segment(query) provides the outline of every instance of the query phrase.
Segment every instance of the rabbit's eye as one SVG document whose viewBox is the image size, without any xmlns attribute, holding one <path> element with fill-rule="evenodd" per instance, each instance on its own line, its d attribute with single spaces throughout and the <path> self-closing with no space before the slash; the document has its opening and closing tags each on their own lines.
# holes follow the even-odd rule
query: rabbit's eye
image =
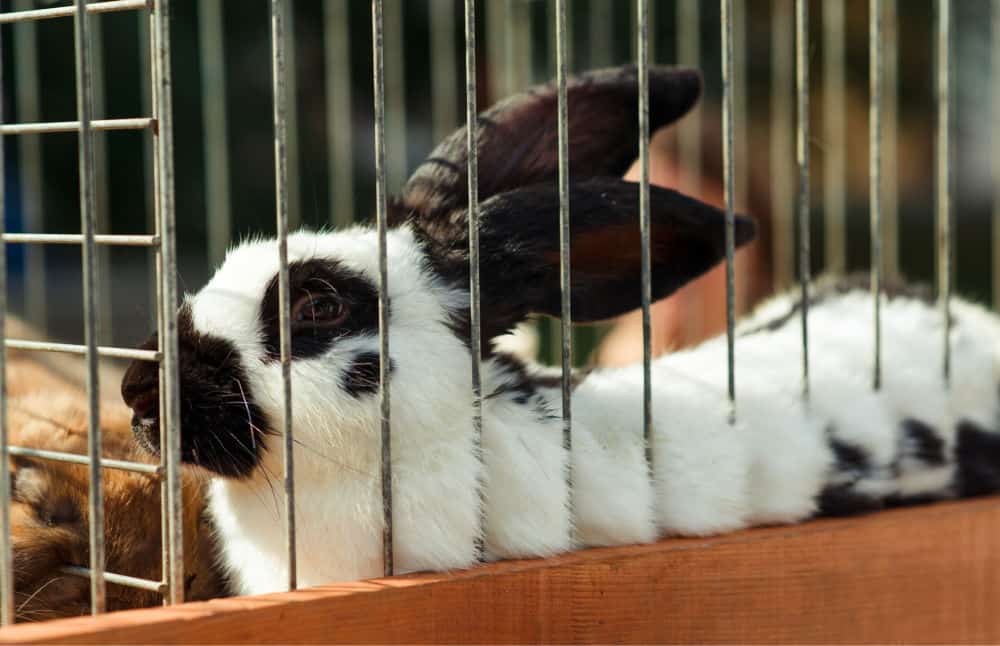
<svg viewBox="0 0 1000 646">
<path fill-rule="evenodd" d="M 314 296 L 306 293 L 292 306 L 291 318 L 294 323 L 307 325 L 311 324 L 334 325 L 341 323 L 346 319 L 349 312 L 345 303 L 332 296 Z"/>
</svg>

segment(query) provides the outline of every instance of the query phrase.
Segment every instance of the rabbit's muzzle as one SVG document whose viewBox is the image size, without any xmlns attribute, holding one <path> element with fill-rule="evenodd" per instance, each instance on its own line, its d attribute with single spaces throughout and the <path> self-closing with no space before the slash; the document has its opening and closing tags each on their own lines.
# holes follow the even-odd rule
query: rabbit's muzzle
<svg viewBox="0 0 1000 646">
<path fill-rule="evenodd" d="M 265 416 L 257 405 L 241 365 L 239 350 L 227 340 L 201 333 L 194 329 L 189 309 L 182 306 L 178 316 L 178 343 L 179 349 L 181 456 L 184 462 L 201 466 L 223 476 L 238 478 L 249 477 L 260 461 L 263 447 L 262 437 L 270 432 Z M 160 406 L 159 365 L 152 361 L 134 361 L 125 373 L 121 388 L 123 400 L 133 410 L 132 431 L 139 445 L 154 455 L 160 453 Z M 158 348 L 158 338 L 155 334 L 140 347 L 153 350 Z"/>
</svg>

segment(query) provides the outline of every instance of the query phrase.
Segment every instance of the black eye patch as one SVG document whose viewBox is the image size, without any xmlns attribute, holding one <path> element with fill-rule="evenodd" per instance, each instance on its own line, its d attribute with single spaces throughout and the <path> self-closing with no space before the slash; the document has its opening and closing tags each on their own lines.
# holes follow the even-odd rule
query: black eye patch
<svg viewBox="0 0 1000 646">
<path fill-rule="evenodd" d="M 344 315 L 337 318 L 336 325 L 314 325 L 306 318 L 298 323 L 293 320 L 291 345 L 293 359 L 318 356 L 330 349 L 337 340 L 350 336 L 378 333 L 378 294 L 375 285 L 360 273 L 346 268 L 336 261 L 327 259 L 315 259 L 289 264 L 290 300 L 293 304 L 305 300 L 317 303 L 334 303 L 343 308 Z M 261 306 L 260 317 L 264 334 L 264 345 L 268 360 L 280 360 L 280 340 L 278 278 L 276 274 L 267 285 Z"/>
</svg>

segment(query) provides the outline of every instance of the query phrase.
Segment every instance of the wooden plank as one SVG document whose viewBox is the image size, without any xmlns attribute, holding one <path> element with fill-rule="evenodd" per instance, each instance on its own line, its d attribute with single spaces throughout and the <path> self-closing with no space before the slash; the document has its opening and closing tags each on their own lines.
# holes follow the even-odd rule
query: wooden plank
<svg viewBox="0 0 1000 646">
<path fill-rule="evenodd" d="M 342 642 L 365 643 L 683 642 L 854 643 L 869 642 L 949 643 L 1000 642 L 1000 499 L 994 498 L 899 510 L 848 520 L 825 520 L 799 526 L 760 529 L 705 539 L 668 539 L 653 545 L 583 551 L 547 561 L 503 562 L 453 574 L 428 574 L 330 586 L 289 593 L 223 600 L 10 627 L 0 631 L 1 643 L 299 643 Z"/>
</svg>

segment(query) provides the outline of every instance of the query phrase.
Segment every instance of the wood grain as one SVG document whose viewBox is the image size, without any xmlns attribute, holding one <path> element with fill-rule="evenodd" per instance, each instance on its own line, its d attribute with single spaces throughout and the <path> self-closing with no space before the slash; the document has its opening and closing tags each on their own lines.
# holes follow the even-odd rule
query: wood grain
<svg viewBox="0 0 1000 646">
<path fill-rule="evenodd" d="M 10 627 L 0 631 L 0 643 L 374 643 L 676 642 L 807 643 L 967 643 L 1000 641 L 1000 499 L 993 498 L 899 510 L 850 520 L 826 520 L 798 526 L 759 529 L 706 539 L 667 539 L 653 545 L 587 550 L 550 560 L 505 562 L 451 574 L 424 574 L 255 597 L 239 598 Z"/>
</svg>

